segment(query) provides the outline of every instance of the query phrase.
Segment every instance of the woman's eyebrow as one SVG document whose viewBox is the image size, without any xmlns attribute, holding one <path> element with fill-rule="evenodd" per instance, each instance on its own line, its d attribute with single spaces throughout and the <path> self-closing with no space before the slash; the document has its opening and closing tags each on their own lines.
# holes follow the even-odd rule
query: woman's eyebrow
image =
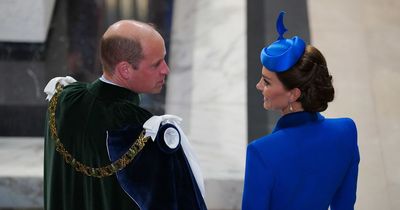
<svg viewBox="0 0 400 210">
<path fill-rule="evenodd" d="M 270 78 L 263 74 L 262 75 L 262 76 L 264 79 L 271 80 Z"/>
</svg>

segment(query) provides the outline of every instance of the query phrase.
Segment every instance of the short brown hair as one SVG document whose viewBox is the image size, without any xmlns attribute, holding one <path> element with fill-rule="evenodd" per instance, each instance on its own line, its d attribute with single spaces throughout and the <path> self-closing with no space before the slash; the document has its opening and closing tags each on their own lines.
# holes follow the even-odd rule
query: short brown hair
<svg viewBox="0 0 400 210">
<path fill-rule="evenodd" d="M 307 45 L 304 53 L 300 60 L 290 69 L 288 71 L 277 73 L 278 78 L 283 84 L 287 90 L 298 88 L 301 90 L 301 96 L 297 99 L 302 105 L 304 111 L 315 112 L 320 112 L 326 110 L 329 102 L 333 101 L 334 97 L 334 88 L 332 84 L 332 77 L 329 73 L 326 61 L 321 52 L 316 48 L 310 45 Z"/>
<path fill-rule="evenodd" d="M 120 36 L 111 36 L 106 38 L 102 37 L 100 45 L 100 51 L 102 63 L 105 70 L 110 72 L 114 70 L 115 66 L 120 62 L 125 61 L 131 64 L 135 70 L 139 66 L 140 62 L 144 56 L 142 47 L 140 41 L 132 38 L 127 38 Z"/>
</svg>

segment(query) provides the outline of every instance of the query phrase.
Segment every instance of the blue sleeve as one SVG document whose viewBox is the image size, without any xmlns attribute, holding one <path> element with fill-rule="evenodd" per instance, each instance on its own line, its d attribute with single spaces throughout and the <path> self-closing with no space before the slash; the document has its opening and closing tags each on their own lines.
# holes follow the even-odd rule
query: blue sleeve
<svg viewBox="0 0 400 210">
<path fill-rule="evenodd" d="M 353 159 L 351 164 L 338 191 L 335 194 L 331 203 L 331 210 L 353 210 L 356 199 L 357 180 L 358 176 L 358 167 L 360 160 L 359 150 L 357 144 L 357 132 L 358 131 L 354 130 L 355 138 L 355 143 L 354 148 Z M 355 126 L 354 124 L 354 129 L 356 129 Z"/>
<path fill-rule="evenodd" d="M 260 155 L 251 143 L 247 148 L 246 163 L 245 176 L 243 197 L 242 204 L 242 210 L 268 210 L 270 205 L 270 199 L 273 182 L 274 178 L 270 168 L 266 166 Z"/>
</svg>

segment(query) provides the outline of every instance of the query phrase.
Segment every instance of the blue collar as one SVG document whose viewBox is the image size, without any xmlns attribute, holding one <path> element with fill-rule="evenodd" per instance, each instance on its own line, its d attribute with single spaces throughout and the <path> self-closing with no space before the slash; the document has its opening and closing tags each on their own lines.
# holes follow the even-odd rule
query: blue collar
<svg viewBox="0 0 400 210">
<path fill-rule="evenodd" d="M 326 119 L 318 112 L 308 112 L 302 111 L 304 112 L 296 112 L 287 114 L 281 117 L 278 121 L 272 133 L 276 132 L 277 131 L 286 128 L 299 126 L 307 123 L 312 122 L 320 121 Z"/>
</svg>

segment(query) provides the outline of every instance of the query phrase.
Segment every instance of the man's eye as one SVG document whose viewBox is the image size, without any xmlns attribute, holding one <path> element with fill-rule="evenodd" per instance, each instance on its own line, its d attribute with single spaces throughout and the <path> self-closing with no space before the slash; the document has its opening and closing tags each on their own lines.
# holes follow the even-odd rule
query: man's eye
<svg viewBox="0 0 400 210">
<path fill-rule="evenodd" d="M 158 68 L 160 66 L 161 62 L 158 62 L 153 65 L 154 68 Z"/>
</svg>

